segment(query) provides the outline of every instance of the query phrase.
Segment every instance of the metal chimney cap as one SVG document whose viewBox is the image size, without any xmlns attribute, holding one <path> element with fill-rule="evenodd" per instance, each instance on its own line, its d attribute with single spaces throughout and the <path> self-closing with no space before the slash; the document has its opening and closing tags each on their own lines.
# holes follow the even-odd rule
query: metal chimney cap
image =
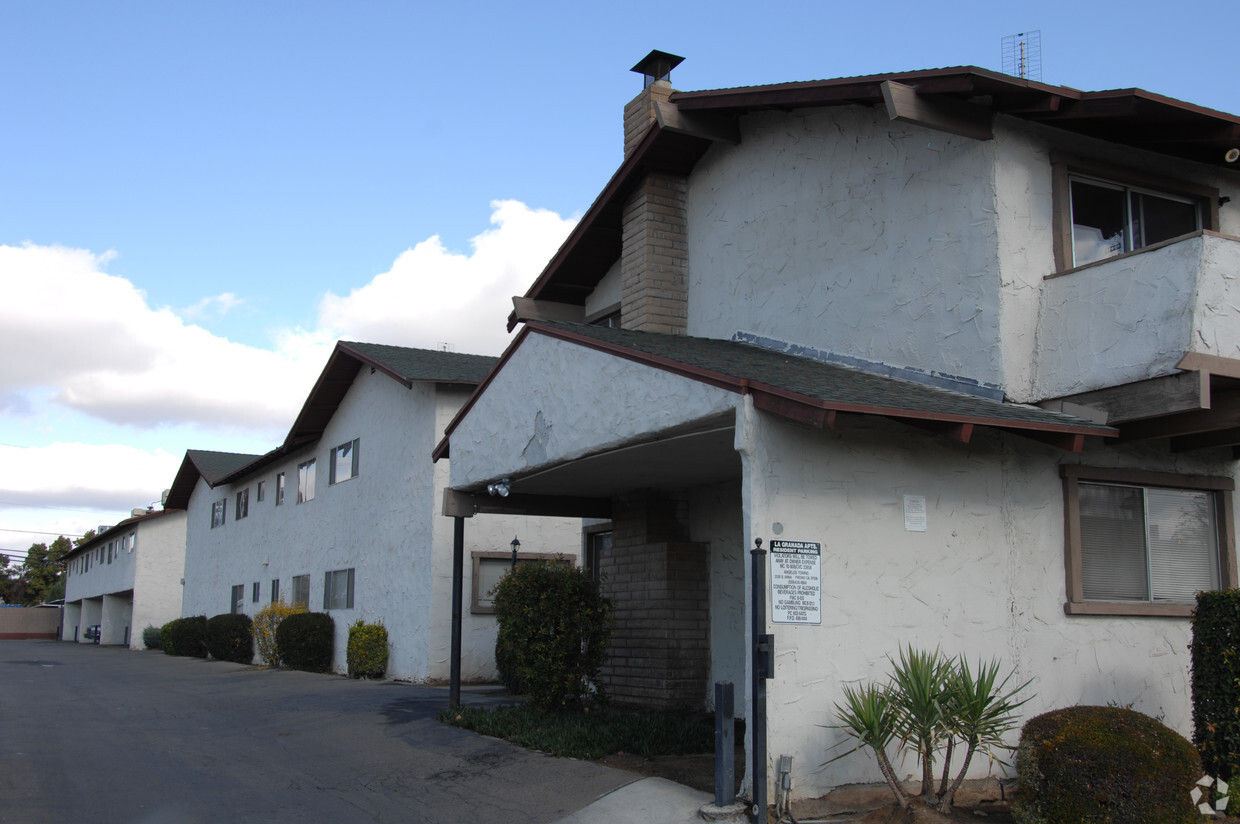
<svg viewBox="0 0 1240 824">
<path fill-rule="evenodd" d="M 670 80 L 670 71 L 682 62 L 685 58 L 657 50 L 652 50 L 649 54 L 631 68 L 631 71 L 644 75 L 644 88 L 648 87 L 658 80 Z"/>
</svg>

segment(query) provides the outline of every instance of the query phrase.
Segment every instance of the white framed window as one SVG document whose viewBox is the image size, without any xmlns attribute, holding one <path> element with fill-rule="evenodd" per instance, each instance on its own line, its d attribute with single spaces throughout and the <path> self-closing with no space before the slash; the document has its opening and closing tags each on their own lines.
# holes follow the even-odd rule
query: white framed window
<svg viewBox="0 0 1240 824">
<path fill-rule="evenodd" d="M 271 581 L 270 598 L 271 603 L 277 603 L 280 599 L 280 583 L 278 578 Z"/>
<path fill-rule="evenodd" d="M 222 499 L 212 504 L 211 529 L 225 525 L 226 511 L 226 499 Z"/>
<path fill-rule="evenodd" d="M 285 499 L 285 472 L 281 472 L 276 475 L 275 505 L 278 506 L 283 504 Z"/>
<path fill-rule="evenodd" d="M 136 532 L 131 532 L 128 537 L 127 551 L 131 553 L 135 550 L 136 546 Z"/>
<path fill-rule="evenodd" d="M 309 574 L 294 576 L 292 580 L 292 605 L 309 609 L 310 579 Z"/>
<path fill-rule="evenodd" d="M 354 568 L 325 572 L 323 606 L 324 610 L 352 609 L 354 605 Z"/>
<path fill-rule="evenodd" d="M 331 459 L 329 473 L 329 484 L 333 485 L 357 476 L 359 467 L 359 438 L 331 449 Z"/>
<path fill-rule="evenodd" d="M 231 587 L 231 600 L 230 613 L 235 614 L 243 612 L 244 606 L 245 588 L 243 584 L 239 584 Z"/>
<path fill-rule="evenodd" d="M 256 481 L 256 503 L 262 503 L 265 499 L 265 493 L 266 481 Z"/>
<path fill-rule="evenodd" d="M 313 499 L 315 491 L 316 465 L 316 461 L 312 459 L 299 465 L 298 470 L 298 478 L 297 503 L 303 503 Z"/>
<path fill-rule="evenodd" d="M 236 493 L 236 504 L 235 519 L 240 520 L 248 516 L 249 487 L 241 490 Z"/>
<path fill-rule="evenodd" d="M 1197 592 L 1235 586 L 1236 575 L 1231 503 L 1232 479 L 1081 467 L 1063 467 L 1066 507 L 1067 613 L 1190 616 Z"/>
</svg>

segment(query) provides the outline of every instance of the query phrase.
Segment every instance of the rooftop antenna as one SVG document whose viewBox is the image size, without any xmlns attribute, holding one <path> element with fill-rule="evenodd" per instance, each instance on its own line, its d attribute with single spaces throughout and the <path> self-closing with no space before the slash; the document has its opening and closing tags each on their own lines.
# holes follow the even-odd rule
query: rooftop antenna
<svg viewBox="0 0 1240 824">
<path fill-rule="evenodd" d="M 449 342 L 438 342 L 437 347 L 438 351 L 445 352 L 454 352 L 454 346 Z"/>
<path fill-rule="evenodd" d="M 1028 80 L 1042 81 L 1041 36 L 1040 29 L 1002 37 L 1002 72 Z"/>
</svg>

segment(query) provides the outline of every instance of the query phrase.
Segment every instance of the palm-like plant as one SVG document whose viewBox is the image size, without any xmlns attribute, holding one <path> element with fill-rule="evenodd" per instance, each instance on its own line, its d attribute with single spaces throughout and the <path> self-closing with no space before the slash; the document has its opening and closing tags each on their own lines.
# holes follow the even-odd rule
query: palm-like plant
<svg viewBox="0 0 1240 824">
<path fill-rule="evenodd" d="M 950 744 L 949 726 L 942 700 L 952 679 L 952 661 L 942 656 L 937 649 L 932 652 L 914 650 L 911 646 L 900 650 L 899 661 L 895 662 L 891 682 L 892 700 L 898 713 L 898 738 L 914 751 L 922 766 L 921 796 L 925 801 L 934 798 L 934 781 L 933 770 L 935 753 L 946 744 Z"/>
<path fill-rule="evenodd" d="M 1004 692 L 1015 673 L 1011 672 L 1000 681 L 1000 664 L 996 658 L 987 663 L 977 662 L 976 675 L 962 655 L 953 666 L 941 701 L 948 743 L 939 791 L 938 810 L 944 813 L 950 811 L 955 793 L 963 781 L 974 754 L 980 749 L 993 759 L 995 748 L 1009 748 L 1002 737 L 1017 726 L 1016 712 L 1029 698 L 1017 701 L 1015 696 L 1030 684 L 1030 680 Z M 958 740 L 967 748 L 961 768 L 951 784 L 947 784 L 953 743 Z"/>
<path fill-rule="evenodd" d="M 909 802 L 898 781 L 886 752 L 887 747 L 898 735 L 898 714 L 888 689 L 871 684 L 855 688 L 851 685 L 844 684 L 844 705 L 835 704 L 836 715 L 842 723 L 836 726 L 857 740 L 857 746 L 831 760 L 836 760 L 866 746 L 873 750 L 881 772 L 891 788 L 901 808 L 907 808 Z"/>
</svg>

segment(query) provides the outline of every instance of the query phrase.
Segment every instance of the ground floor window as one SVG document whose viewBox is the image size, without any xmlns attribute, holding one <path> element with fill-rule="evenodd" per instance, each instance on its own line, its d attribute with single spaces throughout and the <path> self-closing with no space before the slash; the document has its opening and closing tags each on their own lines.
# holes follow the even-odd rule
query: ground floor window
<svg viewBox="0 0 1240 824">
<path fill-rule="evenodd" d="M 244 608 L 245 588 L 242 583 L 231 588 L 231 600 L 230 613 L 235 614 L 243 612 Z"/>
<path fill-rule="evenodd" d="M 294 576 L 292 580 L 292 605 L 309 609 L 310 579 L 308 575 L 302 575 Z"/>
<path fill-rule="evenodd" d="M 1184 476 L 1126 470 L 1064 467 L 1068 604 L 1069 613 L 1190 615 L 1197 591 L 1235 586 L 1236 576 L 1231 503 L 1232 479 L 1223 477 Z"/>
<path fill-rule="evenodd" d="M 354 568 L 330 571 L 325 574 L 323 606 L 324 610 L 352 609 L 354 605 Z"/>
</svg>

